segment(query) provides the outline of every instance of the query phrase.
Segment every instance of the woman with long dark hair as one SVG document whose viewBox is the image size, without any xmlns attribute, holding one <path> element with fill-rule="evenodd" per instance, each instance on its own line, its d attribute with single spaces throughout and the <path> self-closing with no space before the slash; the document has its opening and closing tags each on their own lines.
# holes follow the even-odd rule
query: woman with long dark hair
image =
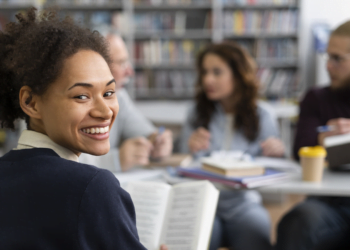
<svg viewBox="0 0 350 250">
<path fill-rule="evenodd" d="M 195 105 L 190 110 L 181 135 L 180 147 L 182 152 L 190 152 L 198 157 L 206 155 L 218 150 L 239 150 L 254 156 L 265 155 L 263 156 L 281 157 L 284 153 L 284 145 L 278 138 L 278 130 L 276 121 L 271 113 L 263 104 L 258 102 L 258 82 L 256 76 L 256 66 L 254 61 L 247 52 L 234 42 L 224 42 L 219 44 L 211 44 L 200 53 L 197 59 L 197 67 L 198 77 L 196 89 Z M 236 250 L 255 249 L 267 249 L 271 247 L 269 239 L 270 223 L 267 213 L 260 204 L 262 197 L 255 191 L 236 191 L 226 190 L 221 192 L 211 242 L 211 250 L 215 250 L 221 246 L 229 246 Z"/>
</svg>

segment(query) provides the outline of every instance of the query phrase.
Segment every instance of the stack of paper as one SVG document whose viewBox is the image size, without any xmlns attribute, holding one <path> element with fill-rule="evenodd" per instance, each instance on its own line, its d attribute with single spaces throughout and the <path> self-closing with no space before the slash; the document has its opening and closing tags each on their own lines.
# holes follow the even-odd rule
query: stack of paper
<svg viewBox="0 0 350 250">
<path fill-rule="evenodd" d="M 263 175 L 252 176 L 236 177 L 229 177 L 219 174 L 214 173 L 197 168 L 178 168 L 177 171 L 179 175 L 196 179 L 208 180 L 214 182 L 219 183 L 235 188 L 254 188 L 262 186 L 274 184 L 289 177 L 287 173 L 276 170 L 270 169 L 266 169 Z"/>
</svg>

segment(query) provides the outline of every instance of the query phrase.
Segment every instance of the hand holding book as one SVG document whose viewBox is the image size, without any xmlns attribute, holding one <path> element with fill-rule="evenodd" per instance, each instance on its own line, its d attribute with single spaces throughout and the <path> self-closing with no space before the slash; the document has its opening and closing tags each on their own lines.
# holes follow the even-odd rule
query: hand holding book
<svg viewBox="0 0 350 250">
<path fill-rule="evenodd" d="M 327 137 L 337 135 L 345 134 L 350 133 L 350 119 L 343 118 L 339 118 L 337 119 L 333 119 L 328 121 L 326 125 L 328 126 L 322 126 L 323 128 L 327 127 L 328 129 L 323 131 L 318 134 L 318 139 L 319 145 L 323 145 L 324 143 L 324 139 Z"/>
</svg>

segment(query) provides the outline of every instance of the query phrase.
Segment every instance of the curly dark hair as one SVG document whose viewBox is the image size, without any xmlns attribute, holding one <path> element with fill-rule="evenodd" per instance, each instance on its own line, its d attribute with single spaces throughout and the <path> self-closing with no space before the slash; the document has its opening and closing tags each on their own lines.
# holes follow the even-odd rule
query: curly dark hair
<svg viewBox="0 0 350 250">
<path fill-rule="evenodd" d="M 193 121 L 194 128 L 203 127 L 208 129 L 210 121 L 215 110 L 215 102 L 208 99 L 202 85 L 203 79 L 203 63 L 204 59 L 207 54 L 215 54 L 225 61 L 233 72 L 234 80 L 234 92 L 232 98 L 235 99 L 233 109 L 235 117 L 234 129 L 241 129 L 246 137 L 250 141 L 254 141 L 258 135 L 259 125 L 259 118 L 257 110 L 258 86 L 258 82 L 256 76 L 256 66 L 252 57 L 242 48 L 236 42 L 226 41 L 221 43 L 208 45 L 197 57 L 197 68 L 198 76 L 196 86 L 196 116 Z"/>
<path fill-rule="evenodd" d="M 29 127 L 29 118 L 22 110 L 19 103 L 19 92 L 22 86 L 28 86 L 32 89 L 32 93 L 38 95 L 43 95 L 48 88 L 61 74 L 65 60 L 76 53 L 80 50 L 91 50 L 100 54 L 106 61 L 109 65 L 110 61 L 108 47 L 106 41 L 97 31 L 91 31 L 75 24 L 72 18 L 68 17 L 60 19 L 56 10 L 45 10 L 37 14 L 36 8 L 31 8 L 24 13 L 16 14 L 17 22 L 12 22 L 7 24 L 4 32 L 0 32 L 0 115 L 1 127 L 14 128 L 14 121 L 18 118 L 26 119 L 27 125 Z"/>
</svg>

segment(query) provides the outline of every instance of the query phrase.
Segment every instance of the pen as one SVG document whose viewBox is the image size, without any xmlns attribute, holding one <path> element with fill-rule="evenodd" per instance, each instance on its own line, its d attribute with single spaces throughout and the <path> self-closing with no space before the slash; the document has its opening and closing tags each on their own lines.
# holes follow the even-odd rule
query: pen
<svg viewBox="0 0 350 250">
<path fill-rule="evenodd" d="M 165 128 L 164 126 L 160 126 L 159 128 L 158 126 L 158 130 L 156 135 L 153 140 L 153 144 L 155 145 L 157 144 L 159 140 L 161 135 L 164 133 L 165 129 Z"/>
<path fill-rule="evenodd" d="M 164 126 L 160 126 L 158 129 L 157 133 L 153 138 L 152 143 L 155 148 L 159 142 L 161 136 L 164 132 L 165 131 L 165 127 Z M 158 161 L 161 159 L 159 158 L 155 158 L 151 156 L 151 160 L 154 161 Z"/>
<path fill-rule="evenodd" d="M 323 126 L 318 126 L 317 128 L 317 132 L 320 133 L 333 131 L 335 130 L 335 126 L 331 125 L 325 125 Z"/>
<path fill-rule="evenodd" d="M 158 129 L 158 135 L 160 135 L 165 131 L 165 127 L 164 126 L 160 126 Z"/>
</svg>

